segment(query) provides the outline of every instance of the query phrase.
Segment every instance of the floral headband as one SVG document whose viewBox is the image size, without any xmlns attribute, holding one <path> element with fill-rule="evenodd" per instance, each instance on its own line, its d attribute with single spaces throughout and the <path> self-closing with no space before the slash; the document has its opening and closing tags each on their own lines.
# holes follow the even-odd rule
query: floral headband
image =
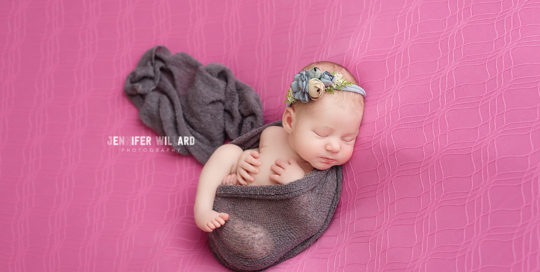
<svg viewBox="0 0 540 272">
<path fill-rule="evenodd" d="M 311 100 L 316 100 L 322 97 L 326 90 L 332 93 L 336 90 L 349 91 L 359 93 L 365 97 L 366 95 L 365 91 L 360 87 L 344 79 L 342 74 L 338 73 L 331 73 L 327 71 L 322 72 L 320 68 L 316 67 L 312 67 L 311 69 L 302 71 L 294 76 L 293 82 L 291 83 L 290 87 L 287 91 L 286 98 L 287 106 L 291 105 L 295 102 L 300 101 L 307 104 Z"/>
</svg>

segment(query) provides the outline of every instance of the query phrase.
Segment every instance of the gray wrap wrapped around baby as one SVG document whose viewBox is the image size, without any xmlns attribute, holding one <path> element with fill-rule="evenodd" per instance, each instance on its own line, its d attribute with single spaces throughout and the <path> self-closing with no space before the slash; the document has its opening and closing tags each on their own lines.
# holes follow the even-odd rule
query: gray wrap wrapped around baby
<svg viewBox="0 0 540 272">
<path fill-rule="evenodd" d="M 258 95 L 251 87 L 235 78 L 229 68 L 216 62 L 204 66 L 186 53 L 171 54 L 164 46 L 157 46 L 144 53 L 135 70 L 128 75 L 124 88 L 125 93 L 139 110 L 139 116 L 144 123 L 161 135 L 176 138 L 180 136 L 192 136 L 195 140 L 194 145 L 178 145 L 173 140 L 173 146 L 180 154 L 191 155 L 204 164 L 227 137 L 244 150 L 258 147 L 261 132 L 268 126 L 281 126 L 281 120 L 264 125 L 262 104 Z M 255 271 L 264 269 L 297 255 L 320 237 L 331 221 L 339 200 L 342 182 L 342 166 L 335 166 L 323 171 L 314 170 L 301 179 L 285 185 L 253 186 L 231 185 L 219 185 L 214 202 L 214 211 L 230 214 L 225 225 L 209 234 L 210 248 L 217 260 L 230 269 L 241 271 Z"/>
</svg>

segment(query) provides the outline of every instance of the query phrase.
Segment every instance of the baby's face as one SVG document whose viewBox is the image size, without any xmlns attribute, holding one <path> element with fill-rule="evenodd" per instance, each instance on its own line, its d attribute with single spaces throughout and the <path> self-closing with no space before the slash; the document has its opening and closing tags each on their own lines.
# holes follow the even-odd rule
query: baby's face
<svg viewBox="0 0 540 272">
<path fill-rule="evenodd" d="M 332 103 L 331 99 L 321 99 L 322 104 L 318 105 L 310 112 L 301 117 L 295 125 L 291 134 L 292 142 L 297 153 L 315 168 L 320 170 L 324 170 L 336 165 L 341 165 L 347 162 L 351 158 L 362 118 L 363 111 L 360 112 L 350 106 L 337 105 Z"/>
</svg>

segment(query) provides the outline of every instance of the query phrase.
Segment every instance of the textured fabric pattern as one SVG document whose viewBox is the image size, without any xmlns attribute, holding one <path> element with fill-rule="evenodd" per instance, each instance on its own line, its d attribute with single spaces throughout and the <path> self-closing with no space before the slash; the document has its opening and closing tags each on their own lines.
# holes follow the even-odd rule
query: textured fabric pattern
<svg viewBox="0 0 540 272">
<path fill-rule="evenodd" d="M 263 103 L 265 124 L 280 119 L 285 107 L 284 96 L 293 76 L 308 63 L 323 60 L 338 62 L 354 74 L 367 93 L 365 115 L 352 159 L 344 165 L 341 199 L 329 227 L 317 241 L 301 253 L 267 271 L 539 271 L 540 267 L 540 2 L 531 0 L 300 0 L 296 1 L 116 0 L 21 0 L 1 2 L 0 9 L 0 244 L 0 271 L 228 271 L 209 251 L 208 235 L 196 227 L 193 218 L 193 202 L 202 165 L 193 157 L 170 152 L 144 152 L 145 147 L 156 148 L 155 132 L 142 123 L 132 102 L 122 92 L 126 77 L 149 48 L 162 44 L 174 52 L 185 52 L 204 64 L 215 62 L 228 66 L 236 78 L 254 88 Z M 110 136 L 149 136 L 154 141 L 149 146 L 116 146 L 107 144 Z"/>
<path fill-rule="evenodd" d="M 157 46 L 148 50 L 141 58 L 135 70 L 128 75 L 124 89 L 126 94 L 139 110 L 139 116 L 144 123 L 161 135 L 168 136 L 175 150 L 180 153 L 186 155 L 191 154 L 200 162 L 204 164 L 218 147 L 222 145 L 226 138 L 233 139 L 263 125 L 263 111 L 260 99 L 256 92 L 249 86 L 236 79 L 229 68 L 221 64 L 213 63 L 204 66 L 186 53 L 179 53 L 172 55 L 166 47 Z M 194 145 L 187 145 L 180 140 L 186 137 L 194 137 Z"/>
<path fill-rule="evenodd" d="M 243 271 L 258 271 L 286 260 L 293 257 L 305 249 L 319 238 L 328 226 L 336 209 L 340 196 L 342 184 L 342 166 L 335 166 L 324 171 L 320 171 L 316 169 L 301 179 L 285 185 L 257 186 L 222 185 L 218 187 L 214 204 L 214 211 L 228 213 L 230 217 L 226 224 L 210 233 L 209 238 L 210 247 L 214 255 L 223 265 L 234 270 Z M 242 136 L 230 143 L 240 146 L 243 150 L 258 147 L 258 141 L 264 128 L 275 125 L 281 125 L 281 121 L 277 121 Z"/>
</svg>

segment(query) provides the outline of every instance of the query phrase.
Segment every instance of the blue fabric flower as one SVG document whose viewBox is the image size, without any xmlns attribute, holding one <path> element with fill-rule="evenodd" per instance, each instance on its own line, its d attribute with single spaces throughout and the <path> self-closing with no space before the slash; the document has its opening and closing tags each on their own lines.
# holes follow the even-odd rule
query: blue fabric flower
<svg viewBox="0 0 540 272">
<path fill-rule="evenodd" d="M 334 75 L 327 71 L 323 71 L 317 67 L 312 67 L 311 69 L 302 71 L 295 75 L 293 81 L 290 86 L 292 87 L 287 90 L 285 103 L 286 102 L 288 107 L 297 101 L 302 101 L 303 103 L 307 103 L 311 100 L 316 100 L 322 97 L 325 91 L 329 91 L 333 93 L 334 90 L 342 90 L 350 85 L 354 85 L 354 84 L 343 79 L 342 80 L 343 75 L 338 73 Z M 345 90 L 357 92 L 350 88 Z M 311 87 L 311 93 L 309 92 Z"/>
<path fill-rule="evenodd" d="M 323 71 L 325 72 L 321 74 L 320 79 L 324 84 L 327 87 L 333 84 L 334 77 L 330 72 L 326 71 Z"/>
<path fill-rule="evenodd" d="M 320 77 L 322 73 L 320 69 L 321 68 L 315 67 L 313 67 L 308 71 L 311 77 L 311 78 L 315 78 L 319 79 L 319 77 Z"/>
<path fill-rule="evenodd" d="M 305 103 L 309 102 L 310 98 L 308 91 L 308 83 L 311 78 L 310 73 L 306 70 L 304 70 L 294 76 L 293 82 L 291 83 L 291 87 L 294 98 L 298 101 L 303 101 L 301 102 Z"/>
</svg>

